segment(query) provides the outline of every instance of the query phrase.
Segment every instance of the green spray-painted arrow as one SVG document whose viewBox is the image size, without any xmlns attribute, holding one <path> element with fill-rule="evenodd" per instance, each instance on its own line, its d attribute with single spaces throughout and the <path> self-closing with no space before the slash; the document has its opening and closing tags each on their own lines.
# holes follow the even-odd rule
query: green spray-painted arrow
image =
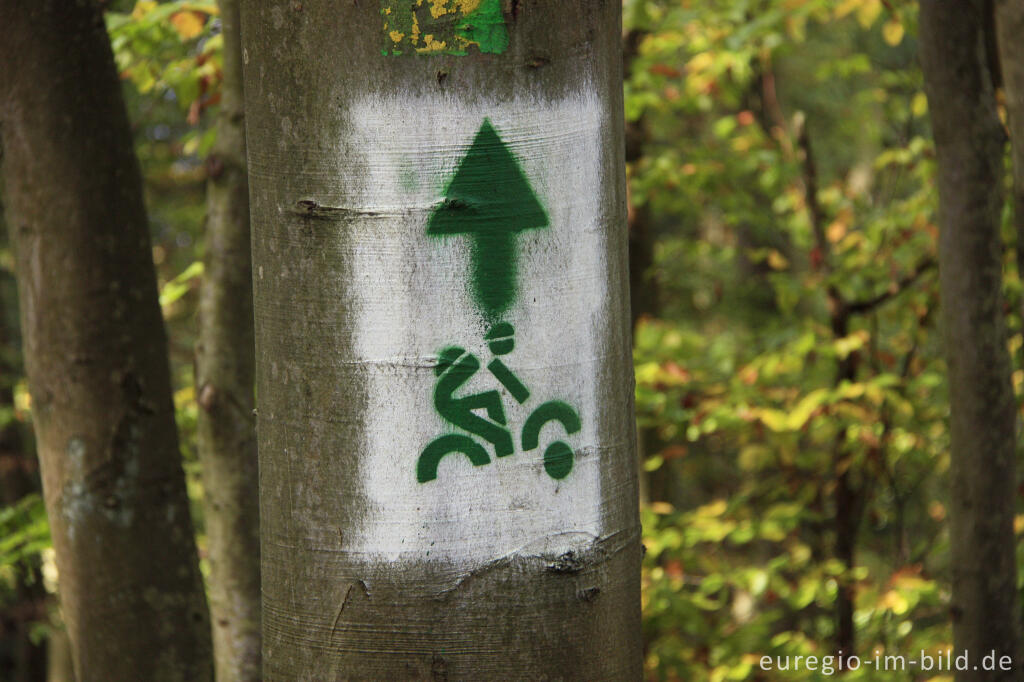
<svg viewBox="0 0 1024 682">
<path fill-rule="evenodd" d="M 470 234 L 473 238 L 472 253 L 472 277 L 474 297 L 488 321 L 496 322 L 516 299 L 516 261 L 515 234 L 521 231 L 549 226 L 548 217 L 525 177 L 517 161 L 486 118 L 445 191 L 444 200 L 432 213 L 427 228 L 428 235 Z"/>
</svg>

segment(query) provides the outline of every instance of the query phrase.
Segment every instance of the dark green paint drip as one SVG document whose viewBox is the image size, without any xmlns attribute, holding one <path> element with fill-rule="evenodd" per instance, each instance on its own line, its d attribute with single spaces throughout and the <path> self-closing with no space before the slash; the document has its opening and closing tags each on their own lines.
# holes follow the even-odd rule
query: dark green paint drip
<svg viewBox="0 0 1024 682">
<path fill-rule="evenodd" d="M 443 202 L 433 211 L 427 226 L 427 233 L 434 236 L 466 234 L 472 236 L 472 286 L 475 300 L 486 318 L 495 323 L 516 299 L 516 254 L 515 237 L 520 231 L 548 227 L 548 217 L 525 177 L 517 161 L 489 121 L 485 119 L 469 150 L 463 158 L 445 191 Z"/>
</svg>

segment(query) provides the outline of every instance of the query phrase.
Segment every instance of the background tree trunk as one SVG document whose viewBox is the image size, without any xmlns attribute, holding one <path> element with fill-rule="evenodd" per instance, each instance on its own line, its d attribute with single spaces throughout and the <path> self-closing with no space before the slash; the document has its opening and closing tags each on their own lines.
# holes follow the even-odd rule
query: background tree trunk
<svg viewBox="0 0 1024 682">
<path fill-rule="evenodd" d="M 1003 88 L 1005 96 L 1014 173 L 1013 193 L 1014 219 L 1017 242 L 1017 261 L 1019 276 L 1024 279 L 1024 0 L 997 0 L 995 7 L 999 54 Z"/>
<path fill-rule="evenodd" d="M 73 660 L 70 642 L 67 632 L 62 626 L 55 626 L 51 631 L 48 639 L 46 669 L 45 682 L 75 682 Z"/>
<path fill-rule="evenodd" d="M 221 108 L 216 129 L 216 142 L 206 161 L 208 175 L 205 271 L 199 305 L 200 338 L 196 350 L 196 384 L 200 409 L 197 436 L 205 499 L 205 517 L 211 570 L 209 590 L 217 682 L 241 682 L 260 679 L 260 600 L 257 455 L 254 422 L 254 353 L 248 187 L 246 174 L 241 52 L 237 0 L 220 0 L 224 64 Z"/>
<path fill-rule="evenodd" d="M 273 6 L 243 1 L 246 109 L 253 214 L 263 593 L 264 673 L 268 679 L 639 679 L 641 667 L 638 522 L 626 249 L 620 2 L 606 1 L 424 3 L 412 21 L 409 2 L 340 4 L 319 0 Z M 503 420 L 491 419 L 485 448 L 451 424 L 458 396 L 505 405 L 514 453 L 499 457 Z M 578 413 L 581 426 L 548 425 L 537 450 L 519 436 L 532 409 L 551 399 Z M 454 451 L 431 473 L 425 453 L 446 434 L 476 447 L 474 459 Z M 498 384 L 489 353 L 497 354 L 529 391 L 485 392 Z M 512 247 L 471 246 L 473 228 L 483 242 L 513 222 Z M 446 381 L 474 363 L 481 363 L 469 386 L 446 398 Z M 485 342 L 487 330 L 512 332 L 515 350 Z M 456 344 L 469 350 L 454 364 L 440 364 L 441 351 Z"/>
<path fill-rule="evenodd" d="M 921 4 L 920 29 L 921 56 L 937 153 L 940 206 L 940 281 L 951 401 L 952 495 L 950 514 L 952 553 L 954 647 L 958 653 L 967 650 L 975 661 L 991 650 L 1014 658 L 1014 669 L 1009 672 L 966 671 L 957 673 L 957 680 L 1017 680 L 1021 678 L 1021 654 L 1018 625 L 1020 619 L 1013 526 L 1016 485 L 1015 452 L 1015 401 L 1012 389 L 1001 291 L 1000 222 L 1002 199 L 1004 135 L 996 110 L 990 75 L 985 62 L 984 30 L 986 3 L 979 0 L 964 1 L 924 0 Z"/>
<path fill-rule="evenodd" d="M 8 1 L 0 9 L 5 35 L 0 48 L 0 124 L 7 217 L 16 253 L 24 351 L 48 515 L 57 557 L 63 611 L 74 648 L 78 681 L 205 680 L 211 673 L 209 626 L 177 442 L 163 322 L 159 308 L 141 182 L 120 90 L 101 13 L 95 4 L 46 1 Z"/>
<path fill-rule="evenodd" d="M 656 282 L 649 272 L 654 263 L 655 236 L 650 213 L 650 208 L 647 204 L 637 205 L 627 193 L 627 227 L 629 260 L 630 326 L 635 338 L 639 321 L 648 316 L 655 317 L 658 312 L 658 291 Z M 668 462 L 656 472 L 647 472 L 645 466 L 648 456 L 657 452 L 662 445 L 656 428 L 638 428 L 637 466 L 639 497 L 642 503 L 668 499 L 665 479 L 670 467 Z M 638 120 L 625 123 L 625 162 L 635 163 L 642 159 L 650 137 L 646 120 L 641 116 Z M 632 29 L 623 36 L 623 65 L 624 77 L 628 78 L 646 32 Z"/>
</svg>

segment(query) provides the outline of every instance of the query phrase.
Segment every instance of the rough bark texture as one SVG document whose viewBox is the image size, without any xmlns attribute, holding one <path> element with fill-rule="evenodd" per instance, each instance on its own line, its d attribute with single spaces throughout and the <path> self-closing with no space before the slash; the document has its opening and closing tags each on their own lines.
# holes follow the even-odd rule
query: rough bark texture
<svg viewBox="0 0 1024 682">
<path fill-rule="evenodd" d="M 1020 680 L 1022 662 L 1019 638 L 1019 607 L 1013 526 L 1016 481 L 1015 458 L 1015 402 L 1011 384 L 1001 288 L 1001 248 L 999 230 L 1002 200 L 1004 134 L 996 110 L 990 75 L 986 67 L 984 41 L 985 1 L 926 0 L 921 3 L 921 54 L 936 146 L 940 208 L 940 282 L 947 351 L 951 407 L 951 536 L 952 550 L 954 649 L 969 652 L 974 662 L 991 650 L 1014 658 L 1014 668 L 1008 672 L 968 671 L 957 673 L 957 680 Z"/>
<path fill-rule="evenodd" d="M 261 511 L 264 675 L 269 680 L 399 679 L 531 679 L 640 680 L 639 538 L 632 397 L 625 203 L 620 2 L 587 0 L 501 3 L 510 43 L 503 54 L 382 56 L 382 3 L 265 2 L 243 1 L 246 112 L 253 222 Z M 430 212 L 467 204 L 440 202 L 447 182 L 485 116 L 511 145 L 552 220 L 550 230 L 517 242 L 523 261 L 518 284 L 538 293 L 510 308 L 518 339 L 509 363 L 533 390 L 552 377 L 588 373 L 578 386 L 596 386 L 599 398 L 582 412 L 584 424 L 574 471 L 557 484 L 547 478 L 535 453 L 519 452 L 476 467 L 452 454 L 430 482 L 416 487 L 418 447 L 397 447 L 413 432 L 428 438 L 445 428 L 430 407 L 438 347 L 379 353 L 364 338 L 407 318 L 401 337 L 422 338 L 463 314 L 460 307 L 430 320 L 421 313 L 442 295 L 459 300 L 469 257 L 460 236 L 433 243 L 423 234 Z M 486 558 L 472 544 L 500 546 L 506 529 L 540 510 L 548 524 L 561 524 L 561 511 L 479 498 L 479 488 L 507 476 L 510 481 L 533 480 L 524 498 L 559 500 L 597 498 L 591 508 L 573 511 L 596 517 L 597 532 L 564 527 Z M 566 178 L 544 173 L 544 165 L 577 167 L 597 178 L 568 197 L 544 192 Z M 365 528 L 376 528 L 424 551 L 373 552 L 363 548 L 380 540 Z M 578 294 L 599 299 L 596 313 L 550 318 Z M 571 255 L 562 267 L 540 272 L 529 264 L 543 260 L 547 249 Z M 603 250 L 593 270 L 575 270 L 572 250 Z M 433 546 L 421 529 L 434 526 L 451 517 L 453 529 Z M 439 158 L 450 165 L 426 187 L 416 179 Z M 529 364 L 521 344 L 558 357 L 559 362 Z M 559 345 L 579 332 L 601 351 Z M 376 177 L 407 187 L 381 199 Z M 383 500 L 381 480 L 395 480 L 395 496 Z M 546 347 L 538 343 L 537 325 L 551 325 Z M 407 158 L 394 151 L 394 137 L 409 141 Z M 579 225 L 565 216 L 596 215 L 593 225 Z M 584 111 L 546 125 L 556 111 Z M 384 334 L 376 344 L 391 347 L 395 341 Z M 549 551 L 571 540 L 577 549 Z M 581 480 L 594 480 L 586 492 L 575 487 Z M 438 289 L 417 288 L 422 281 L 438 283 Z"/>
<path fill-rule="evenodd" d="M 209 592 L 217 682 L 240 682 L 260 679 L 260 603 L 257 453 L 254 417 L 254 352 L 248 186 L 246 175 L 241 53 L 238 8 L 236 0 L 220 0 L 224 51 L 224 77 L 215 144 L 206 162 L 208 174 L 205 273 L 199 301 L 200 336 L 196 351 L 196 383 L 200 410 L 197 433 L 205 499 L 205 518 L 211 570 Z"/>
<path fill-rule="evenodd" d="M 997 36 L 1003 88 L 1005 97 L 1014 174 L 1013 190 L 1014 220 L 1017 239 L 1017 258 L 1019 276 L 1024 277 L 1024 0 L 997 0 L 995 4 Z"/>
<path fill-rule="evenodd" d="M 15 247 L 25 360 L 48 515 L 57 557 L 63 611 L 74 648 L 78 682 L 193 681 L 211 678 L 209 624 L 178 449 L 163 323 L 159 307 L 140 178 L 121 93 L 102 17 L 93 2 L 11 1 L 0 6 L 4 36 L 0 46 L 0 127 L 7 221 Z"/>
</svg>

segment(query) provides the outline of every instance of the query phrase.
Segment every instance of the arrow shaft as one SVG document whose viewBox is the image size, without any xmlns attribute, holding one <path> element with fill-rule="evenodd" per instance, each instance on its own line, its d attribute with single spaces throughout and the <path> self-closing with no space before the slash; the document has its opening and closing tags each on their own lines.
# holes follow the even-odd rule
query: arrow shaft
<svg viewBox="0 0 1024 682">
<path fill-rule="evenodd" d="M 473 282 L 473 290 L 475 298 L 489 319 L 496 321 L 511 305 L 516 295 L 516 252 L 513 232 L 482 231 L 475 234 L 472 252 Z"/>
</svg>

